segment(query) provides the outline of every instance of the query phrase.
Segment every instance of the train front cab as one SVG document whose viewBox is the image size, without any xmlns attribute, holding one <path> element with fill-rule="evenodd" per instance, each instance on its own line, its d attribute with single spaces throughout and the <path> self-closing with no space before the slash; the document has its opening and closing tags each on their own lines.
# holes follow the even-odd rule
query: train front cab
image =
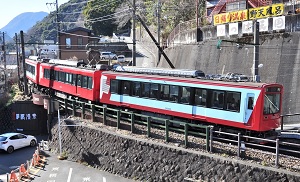
<svg viewBox="0 0 300 182">
<path fill-rule="evenodd" d="M 269 85 L 265 85 L 263 88 L 263 93 L 261 98 L 262 102 L 260 112 L 263 113 L 259 115 L 263 116 L 260 119 L 259 126 L 259 130 L 262 131 L 271 131 L 279 127 L 280 127 L 281 121 L 282 100 L 283 89 L 282 85 L 276 84 L 273 84 Z"/>
</svg>

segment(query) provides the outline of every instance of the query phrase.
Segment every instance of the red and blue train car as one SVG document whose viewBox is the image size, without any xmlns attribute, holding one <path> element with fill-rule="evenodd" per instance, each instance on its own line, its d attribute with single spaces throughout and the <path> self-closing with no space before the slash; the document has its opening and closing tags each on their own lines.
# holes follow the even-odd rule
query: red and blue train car
<svg viewBox="0 0 300 182">
<path fill-rule="evenodd" d="M 67 98 L 71 97 L 90 102 L 114 106 L 147 114 L 155 114 L 173 119 L 178 119 L 189 122 L 213 124 L 222 127 L 238 130 L 258 132 L 260 134 L 265 134 L 272 131 L 280 126 L 281 122 L 281 118 L 283 86 L 277 83 L 229 82 L 200 79 L 205 76 L 203 72 L 199 71 L 140 68 L 132 67 L 131 72 L 127 72 L 131 69 L 123 67 L 116 71 L 107 71 L 107 67 L 91 68 L 80 66 L 75 62 L 76 65 L 70 66 L 70 61 L 56 60 L 58 61 L 34 61 L 26 58 L 26 65 L 36 70 L 27 75 L 27 78 L 36 84 L 38 89 L 49 91 L 62 98 Z"/>
<path fill-rule="evenodd" d="M 162 114 L 197 122 L 203 122 L 252 131 L 261 132 L 271 131 L 279 127 L 281 122 L 281 108 L 283 87 L 279 84 L 256 83 L 248 82 L 239 83 L 235 82 L 227 82 L 208 80 L 204 80 L 193 78 L 176 77 L 155 75 L 105 71 L 101 74 L 100 94 L 100 102 L 116 106 L 154 113 Z"/>
</svg>

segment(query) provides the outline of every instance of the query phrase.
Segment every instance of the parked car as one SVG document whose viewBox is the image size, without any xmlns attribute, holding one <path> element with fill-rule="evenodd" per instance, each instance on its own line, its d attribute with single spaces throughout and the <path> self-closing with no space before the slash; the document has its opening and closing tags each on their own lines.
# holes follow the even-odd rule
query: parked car
<svg viewBox="0 0 300 182">
<path fill-rule="evenodd" d="M 117 57 L 117 61 L 120 62 L 125 62 L 125 56 L 124 55 L 120 55 Z"/>
<path fill-rule="evenodd" d="M 9 153 L 12 153 L 14 150 L 29 146 L 36 146 L 37 142 L 37 138 L 31 135 L 27 135 L 20 133 L 5 133 L 0 135 L 0 149 L 5 151 Z"/>
<path fill-rule="evenodd" d="M 230 81 L 234 81 L 236 76 L 242 75 L 244 74 L 238 73 L 232 73 L 230 72 L 225 75 L 225 79 L 224 80 Z"/>
<path fill-rule="evenodd" d="M 117 59 L 117 55 L 111 52 L 101 52 L 100 55 L 100 59 Z"/>
<path fill-rule="evenodd" d="M 238 75 L 234 77 L 234 80 L 238 82 L 246 82 L 250 81 L 249 77 L 245 75 Z"/>
<path fill-rule="evenodd" d="M 217 75 L 212 75 L 212 80 L 224 80 L 225 76 L 220 74 L 215 74 Z"/>
</svg>

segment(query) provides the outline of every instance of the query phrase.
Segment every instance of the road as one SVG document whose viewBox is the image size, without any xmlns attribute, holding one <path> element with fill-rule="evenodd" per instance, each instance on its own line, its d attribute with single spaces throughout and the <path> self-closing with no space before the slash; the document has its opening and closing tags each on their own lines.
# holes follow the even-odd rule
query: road
<svg viewBox="0 0 300 182">
<path fill-rule="evenodd" d="M 31 179 L 24 178 L 24 181 L 43 182 L 113 182 L 117 181 L 128 182 L 133 182 L 134 180 L 127 179 L 107 172 L 98 170 L 94 168 L 86 166 L 86 165 L 66 160 L 59 160 L 56 155 L 48 151 L 42 151 L 40 154 L 42 161 L 39 166 L 32 166 L 30 169 L 30 175 Z M 23 163 L 24 164 L 28 161 L 32 159 L 33 154 L 37 148 L 33 147 L 28 147 L 14 151 L 11 155 L 2 151 L 0 153 L 0 182 L 7 182 L 7 174 L 16 169 Z M 46 136 L 42 137 L 37 135 L 37 137 L 39 143 L 42 139 L 45 140 L 48 138 Z"/>
<path fill-rule="evenodd" d="M 136 66 L 139 67 L 155 67 L 155 60 L 154 51 L 156 51 L 157 50 L 152 50 L 150 49 L 144 44 L 142 42 L 136 41 Z M 129 49 L 133 50 L 133 46 L 132 42 L 133 42 L 131 37 L 124 37 L 124 41 L 127 43 L 131 43 L 132 44 L 127 44 Z"/>
</svg>

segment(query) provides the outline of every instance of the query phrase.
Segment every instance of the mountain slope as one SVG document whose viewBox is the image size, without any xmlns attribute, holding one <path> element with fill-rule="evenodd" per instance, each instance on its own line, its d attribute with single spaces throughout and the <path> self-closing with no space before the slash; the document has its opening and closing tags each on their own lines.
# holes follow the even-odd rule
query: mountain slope
<svg viewBox="0 0 300 182">
<path fill-rule="evenodd" d="M 25 33 L 26 32 L 39 21 L 40 21 L 49 14 L 46 12 L 26 12 L 17 16 L 8 23 L 7 25 L 0 29 L 0 31 L 6 32 L 8 36 L 12 37 L 17 33 L 19 34 L 22 29 Z"/>
</svg>

